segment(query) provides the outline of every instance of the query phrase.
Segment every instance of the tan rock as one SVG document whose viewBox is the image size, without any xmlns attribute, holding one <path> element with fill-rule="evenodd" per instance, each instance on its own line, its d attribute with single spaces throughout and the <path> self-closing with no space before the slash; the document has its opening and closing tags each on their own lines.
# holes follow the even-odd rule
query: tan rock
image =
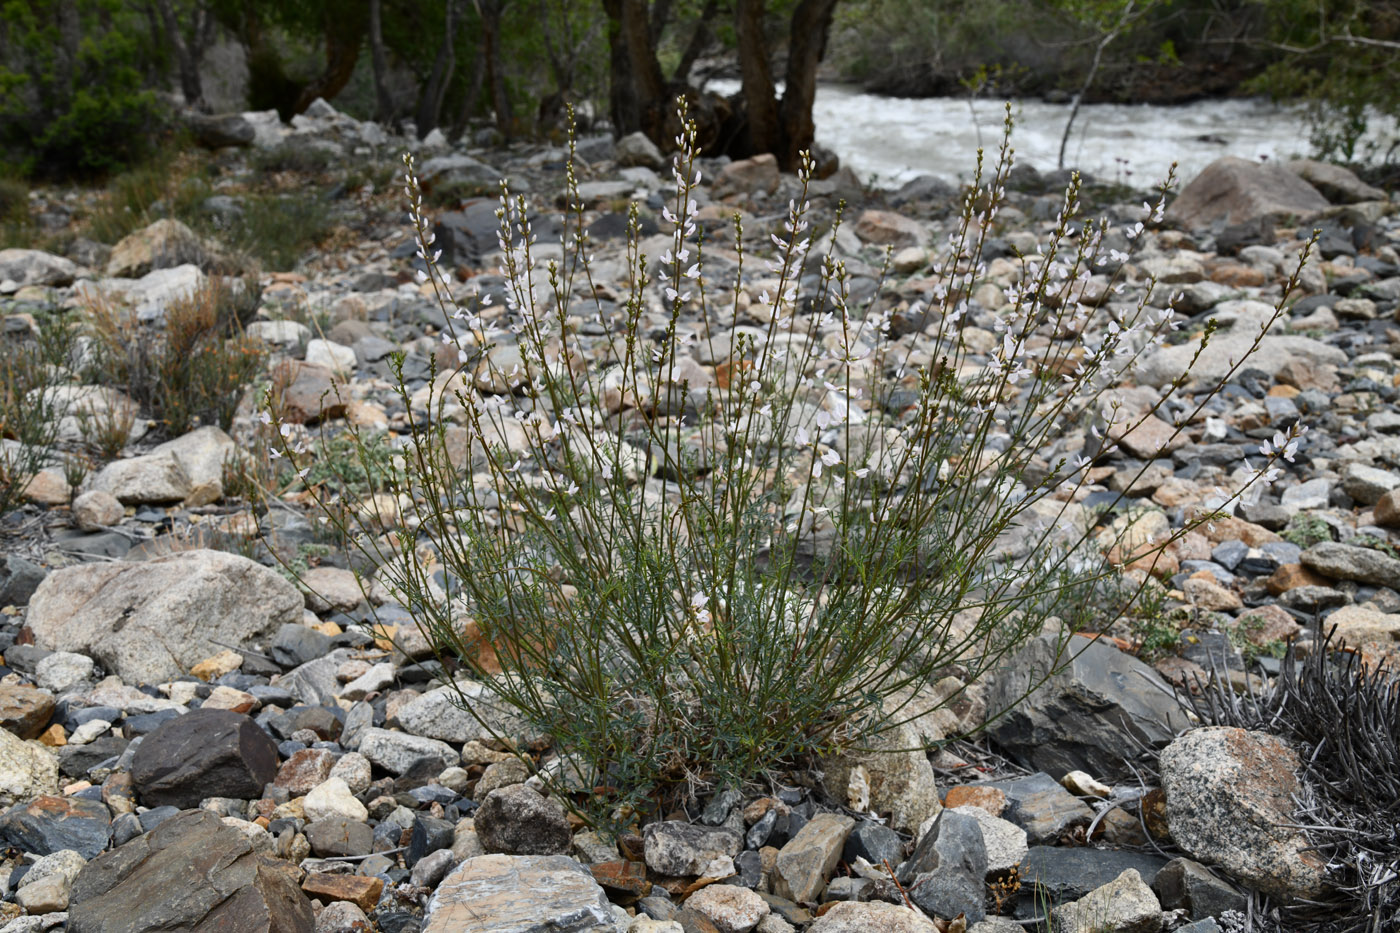
<svg viewBox="0 0 1400 933">
<path fill-rule="evenodd" d="M 215 680 L 240 668 L 244 660 L 242 655 L 230 649 L 226 649 L 197 663 L 191 667 L 190 673 L 201 680 L 210 681 Z"/>
<path fill-rule="evenodd" d="M 814 903 L 840 859 L 843 846 L 854 825 L 854 819 L 843 815 L 830 813 L 819 813 L 779 850 L 776 862 L 773 883 L 774 893 L 800 903 Z"/>
<path fill-rule="evenodd" d="M 1196 607 L 1210 611 L 1233 611 L 1243 607 L 1243 602 L 1238 595 L 1224 588 L 1206 570 L 1185 580 L 1182 588 L 1188 601 Z"/>
</svg>

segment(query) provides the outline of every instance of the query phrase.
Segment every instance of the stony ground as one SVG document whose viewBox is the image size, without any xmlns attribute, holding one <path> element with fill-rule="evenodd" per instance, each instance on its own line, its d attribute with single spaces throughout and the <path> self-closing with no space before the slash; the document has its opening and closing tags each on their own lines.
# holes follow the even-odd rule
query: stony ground
<svg viewBox="0 0 1400 933">
<path fill-rule="evenodd" d="M 511 756 L 454 699 L 413 620 L 326 547 L 295 493 L 258 515 L 238 496 L 224 462 L 260 445 L 251 392 L 227 433 L 214 426 L 164 438 L 117 386 L 55 389 L 90 413 L 133 411 L 132 432 L 119 456 L 95 465 L 76 490 L 56 465 L 29 484 L 30 505 L 3 519 L 0 636 L 0 841 L 9 848 L 0 879 L 0 933 L 37 930 L 432 931 L 900 931 L 1025 929 L 1053 905 L 1055 930 L 1245 930 L 1275 904 L 1327 895 L 1327 868 L 1296 824 L 1298 751 L 1266 734 L 1194 726 L 1164 685 L 1218 668 L 1237 684 L 1265 685 L 1289 641 L 1304 655 L 1329 631 L 1374 663 L 1386 660 L 1400 636 L 1400 418 L 1396 412 L 1400 230 L 1387 197 L 1339 169 L 1310 163 L 1266 168 L 1225 161 L 1210 168 L 1092 289 L 1120 282 L 1128 305 L 1153 276 L 1163 294 L 1177 291 L 1181 341 L 1154 354 L 1120 397 L 1137 406 L 1190 362 L 1207 318 L 1223 325 L 1193 371 L 1202 385 L 1226 372 L 1271 314 L 1309 230 L 1322 229 L 1318 258 L 1301 275 L 1300 296 L 1218 398 L 1176 438 L 1160 419 L 1127 436 L 1077 497 L 1083 511 L 1112 504 L 1132 476 L 1148 468 L 1107 522 L 1142 536 L 1167 533 L 1243 478 L 1261 442 L 1302 419 L 1311 430 L 1273 488 L 1255 488 L 1230 516 L 1183 536 L 1152 568 L 1164 583 L 1162 607 L 1121 621 L 1053 681 L 971 744 L 826 763 L 822 774 L 794 773 L 764 793 L 725 792 L 612 840 L 585 829 L 548 795 L 535 771 L 557 767 L 570 750 L 541 747 L 504 715 L 494 725 L 530 754 Z M 389 355 L 402 349 L 410 387 L 427 385 L 442 314 L 412 278 L 413 247 L 395 192 L 347 193 L 353 223 L 289 274 L 266 275 L 249 334 L 266 345 L 295 417 L 333 435 L 348 423 L 395 438 L 412 416 L 393 393 Z M 22 340 L 44 308 L 80 309 L 98 293 L 156 322 L 168 300 L 228 267 L 218 247 L 168 219 L 109 249 L 79 238 L 65 257 L 27 250 L 0 250 L 0 301 L 8 335 Z M 844 172 L 811 187 L 817 215 L 852 201 L 834 249 L 869 295 L 888 246 L 895 270 L 885 299 L 904 309 L 933 292 L 928 264 L 956 221 L 956 191 L 929 178 L 892 193 L 868 193 Z M 635 198 L 654 219 L 671 185 L 664 161 L 645 145 L 587 139 L 579 153 L 601 288 L 623 282 L 624 205 Z M 1062 180 L 1017 172 L 964 338 L 975 354 L 995 347 L 994 316 L 1059 210 Z M 429 190 L 487 191 L 502 174 L 546 205 L 560 186 L 561 149 L 458 152 L 431 138 L 419 155 Z M 720 231 L 737 208 L 754 243 L 776 229 L 798 183 L 760 162 L 706 163 L 699 222 Z M 229 130 L 262 146 L 324 147 L 340 160 L 388 161 L 402 142 L 322 107 L 287 128 L 263 117 Z M 495 202 L 487 197 L 435 212 L 446 267 L 460 272 L 462 290 L 494 289 Z M 902 738 L 933 743 L 972 729 L 1016 684 L 1015 670 L 967 689 L 968 701 L 910 724 Z M 1141 217 L 1141 195 L 1093 188 L 1096 205 L 1127 226 Z M 256 524 L 301 574 L 294 584 L 249 531 Z M 61 227 L 75 203 L 54 192 L 36 208 Z M 60 442 L 81 446 L 95 419 L 66 418 Z M 855 774 L 869 785 L 868 813 L 847 808 Z M 558 255 L 557 230 L 540 217 L 541 256 Z M 911 316 L 898 338 L 916 351 L 928 340 Z M 1059 453 L 1084 446 L 1084 430 L 1071 427 Z M 1046 646 L 1033 641 L 1016 662 L 1027 670 Z M 245 149 L 220 154 L 235 178 Z M 334 382 L 350 386 L 343 403 L 324 393 Z"/>
</svg>

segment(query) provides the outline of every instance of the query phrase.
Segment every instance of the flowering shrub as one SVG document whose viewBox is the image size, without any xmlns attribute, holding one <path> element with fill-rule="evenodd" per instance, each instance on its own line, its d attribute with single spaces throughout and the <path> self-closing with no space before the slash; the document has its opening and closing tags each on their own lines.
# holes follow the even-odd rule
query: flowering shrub
<svg viewBox="0 0 1400 933">
<path fill-rule="evenodd" d="M 1135 541 L 1127 530 L 1100 532 L 1075 497 L 1116 439 L 1159 413 L 1186 373 L 1145 409 L 1129 411 L 1108 393 L 1174 325 L 1173 312 L 1150 307 L 1151 287 L 1126 314 L 1087 291 L 1110 225 L 1079 220 L 1078 181 L 1069 187 L 1053 233 L 995 317 L 996 345 L 979 354 L 962 337 L 985 273 L 982 251 L 1001 204 L 1012 155 L 1004 138 L 995 167 L 979 168 L 936 276 L 934 305 L 899 309 L 853 298 L 852 275 L 813 232 L 806 195 L 811 161 L 759 273 L 741 219 L 733 220 L 733 258 L 712 258 L 697 221 L 695 132 L 682 115 L 673 198 L 661 214 L 670 238 L 654 264 L 642 239 L 639 206 L 631 206 L 625 282 L 598 281 L 571 159 L 562 256 L 539 257 L 526 202 L 503 187 L 499 210 L 502 289 L 456 287 L 440 270 L 411 157 L 404 178 L 423 269 L 418 276 L 441 304 L 446 368 L 415 393 L 400 376 L 399 394 L 415 421 L 392 483 L 403 527 L 390 532 L 382 494 L 353 507 L 324 503 L 351 546 L 379 565 L 377 594 L 407 606 L 444 661 L 485 686 L 574 761 L 571 787 L 598 791 L 593 812 L 623 814 L 703 787 L 747 781 L 806 756 L 863 741 L 914 716 L 906 697 L 950 672 L 971 685 L 1032 637 L 1054 634 L 1068 658 L 1069 635 L 1106 625 L 1122 607 L 1107 554 L 1147 563 L 1171 540 Z M 491 726 L 476 686 L 458 699 Z M 305 450 L 286 424 L 279 431 L 289 457 Z M 1143 221 L 1160 218 L 1160 196 Z"/>
</svg>

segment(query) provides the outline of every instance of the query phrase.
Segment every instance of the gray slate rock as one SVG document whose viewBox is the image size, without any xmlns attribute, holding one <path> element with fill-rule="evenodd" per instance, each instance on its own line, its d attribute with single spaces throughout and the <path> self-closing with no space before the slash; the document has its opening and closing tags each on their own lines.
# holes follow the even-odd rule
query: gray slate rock
<svg viewBox="0 0 1400 933">
<path fill-rule="evenodd" d="M 909 859 L 899 869 L 900 882 L 907 886 L 916 905 L 926 913 L 947 920 L 963 915 L 969 924 L 981 921 L 985 916 L 987 856 L 981 829 L 977 820 L 967 814 L 945 809 L 939 813 Z"/>
<path fill-rule="evenodd" d="M 1203 865 L 1188 858 L 1176 858 L 1165 864 L 1150 883 L 1164 910 L 1186 909 L 1191 920 L 1201 920 L 1220 916 L 1226 910 L 1246 911 L 1247 897 L 1232 885 L 1214 875 Z"/>
<path fill-rule="evenodd" d="M 89 862 L 73 885 L 67 929 L 70 933 L 130 933 L 134 931 L 181 930 L 193 933 L 313 933 L 316 921 L 310 904 L 284 863 L 255 853 L 251 842 L 241 832 L 223 825 L 218 816 L 206 811 L 188 811 L 169 819 L 155 829 Z"/>
<path fill-rule="evenodd" d="M 1332 579 L 1348 580 L 1393 588 L 1400 588 L 1400 561 L 1377 550 L 1333 542 L 1323 542 L 1312 546 L 1303 552 L 1301 562 L 1306 567 Z"/>
<path fill-rule="evenodd" d="M 510 855 L 554 855 L 569 852 L 572 834 L 563 808 L 556 800 L 546 798 L 527 785 L 516 784 L 494 790 L 487 794 L 475 816 L 475 829 L 487 853 L 502 853 Z"/>
<path fill-rule="evenodd" d="M 1093 890 L 1109 883 L 1129 869 L 1135 870 L 1146 883 L 1152 884 L 1169 860 L 1153 853 L 1083 847 L 1036 846 L 1030 849 L 1019 870 L 1022 886 L 1022 895 L 1029 897 L 1036 888 L 1040 888 L 1052 903 L 1081 899 Z"/>
<path fill-rule="evenodd" d="M 14 605 L 19 606 L 26 605 L 47 574 L 43 567 L 16 554 L 9 554 L 0 563 L 0 606 Z"/>
<path fill-rule="evenodd" d="M 993 679 L 987 702 L 988 716 L 1009 709 L 990 729 L 999 744 L 1029 761 L 1033 766 L 1058 777 L 1071 770 L 1082 770 L 1099 777 L 1129 777 L 1131 773 L 1121 759 L 1138 746 L 1164 746 L 1187 722 L 1170 691 L 1151 667 L 1099 640 L 1072 639 L 1066 651 L 1078 655 L 1061 671 L 1055 674 L 1023 701 L 1021 697 L 1057 662 L 1055 638 L 1048 636 L 1030 641 Z"/>
<path fill-rule="evenodd" d="M 76 850 L 86 858 L 94 858 L 107 847 L 111 831 L 111 813 L 103 803 L 83 798 L 45 795 L 10 808 L 0 818 L 0 841 L 28 853 L 42 856 L 65 850 Z"/>
<path fill-rule="evenodd" d="M 1066 832 L 1077 827 L 1087 827 L 1093 817 L 1093 811 L 1046 773 L 1041 772 L 1027 777 L 1007 781 L 989 782 L 984 785 L 1002 790 L 1007 800 L 1007 808 L 1001 817 L 1025 830 L 1030 844 L 1053 843 Z"/>
<path fill-rule="evenodd" d="M 143 740 L 131 763 L 132 782 L 142 802 L 148 806 L 172 805 L 183 808 L 195 807 L 205 798 L 216 796 L 251 799 L 260 795 L 264 786 L 275 779 L 278 765 L 276 744 L 251 718 L 231 711 L 199 709 L 165 723 Z"/>
</svg>

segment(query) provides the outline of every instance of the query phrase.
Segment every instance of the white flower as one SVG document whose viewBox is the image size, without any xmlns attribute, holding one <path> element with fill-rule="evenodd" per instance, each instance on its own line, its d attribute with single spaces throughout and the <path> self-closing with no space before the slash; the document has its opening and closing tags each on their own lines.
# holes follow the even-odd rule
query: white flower
<svg viewBox="0 0 1400 933">
<path fill-rule="evenodd" d="M 840 457 L 833 449 L 829 449 L 822 455 L 821 460 L 824 465 L 831 468 L 840 462 Z"/>
</svg>

